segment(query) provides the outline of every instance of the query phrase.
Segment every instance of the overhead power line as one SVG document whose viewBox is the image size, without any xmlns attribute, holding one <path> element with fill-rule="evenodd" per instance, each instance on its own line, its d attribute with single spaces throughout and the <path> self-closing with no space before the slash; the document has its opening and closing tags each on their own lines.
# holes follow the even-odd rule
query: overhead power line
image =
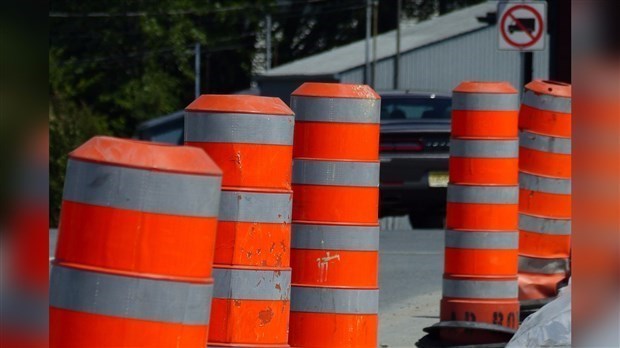
<svg viewBox="0 0 620 348">
<path fill-rule="evenodd" d="M 224 7 L 225 8 L 199 9 L 174 10 L 159 12 L 133 11 L 125 12 L 93 12 L 79 13 L 56 11 L 49 12 L 49 18 L 99 18 L 122 17 L 138 17 L 161 16 L 174 16 L 197 15 L 203 15 L 253 9 L 275 8 L 288 6 L 301 3 L 314 4 L 329 1 L 327 0 L 316 0 L 306 1 L 302 0 L 300 1 L 291 1 L 268 5 L 251 5 Z"/>
</svg>

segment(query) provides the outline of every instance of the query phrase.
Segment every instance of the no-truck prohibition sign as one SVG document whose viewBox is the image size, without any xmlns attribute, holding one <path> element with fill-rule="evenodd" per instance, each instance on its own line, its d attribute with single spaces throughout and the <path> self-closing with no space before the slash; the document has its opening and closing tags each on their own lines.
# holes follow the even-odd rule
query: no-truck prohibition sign
<svg viewBox="0 0 620 348">
<path fill-rule="evenodd" d="M 534 2 L 500 2 L 498 6 L 498 15 L 500 19 L 498 25 L 499 49 L 508 50 L 530 51 L 537 50 L 543 50 L 545 46 L 546 12 L 546 1 L 536 1 Z"/>
</svg>

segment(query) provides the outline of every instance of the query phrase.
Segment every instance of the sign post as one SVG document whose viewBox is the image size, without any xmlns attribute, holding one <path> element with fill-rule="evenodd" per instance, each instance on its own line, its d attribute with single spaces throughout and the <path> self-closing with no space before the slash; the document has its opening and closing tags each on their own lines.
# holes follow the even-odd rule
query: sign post
<svg viewBox="0 0 620 348">
<path fill-rule="evenodd" d="M 498 3 L 498 40 L 500 50 L 515 50 L 521 52 L 522 66 L 522 86 L 532 80 L 533 64 L 533 56 L 532 51 L 541 50 L 545 50 L 545 35 L 547 23 L 546 11 L 547 7 L 546 1 L 510 1 Z"/>
</svg>

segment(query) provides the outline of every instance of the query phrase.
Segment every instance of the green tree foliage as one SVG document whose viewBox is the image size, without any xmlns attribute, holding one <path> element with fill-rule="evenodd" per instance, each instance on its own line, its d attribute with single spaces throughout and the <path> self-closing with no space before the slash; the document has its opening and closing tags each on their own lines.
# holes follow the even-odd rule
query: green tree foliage
<svg viewBox="0 0 620 348">
<path fill-rule="evenodd" d="M 207 65 L 202 75 L 209 69 L 209 89 L 202 92 L 228 93 L 248 87 L 251 76 L 251 62 L 254 52 L 255 35 L 263 18 L 260 10 L 272 1 L 149 0 L 131 1 L 106 0 L 90 1 L 54 0 L 50 5 L 49 89 L 50 93 L 50 194 L 50 216 L 52 225 L 57 224 L 67 153 L 94 135 L 105 134 L 128 137 L 132 135 L 137 124 L 145 120 L 183 108 L 194 99 L 194 46 L 198 41 L 202 46 L 202 62 L 211 61 L 216 70 Z"/>
<path fill-rule="evenodd" d="M 273 17 L 273 66 L 361 39 L 365 34 L 366 0 L 101 0 L 93 1 L 53 0 L 50 4 L 49 92 L 50 96 L 50 147 L 51 224 L 56 225 L 61 197 L 67 154 L 92 136 L 102 134 L 129 137 L 141 121 L 181 109 L 194 99 L 194 44 L 201 43 L 202 93 L 229 93 L 248 88 L 252 78 L 253 60 L 257 52 L 258 42 L 264 41 L 264 20 L 267 13 Z M 422 19 L 482 0 L 403 0 L 403 16 Z M 379 5 L 379 32 L 395 29 L 396 0 L 380 0 Z"/>
<path fill-rule="evenodd" d="M 204 54 L 212 56 L 210 60 L 224 60 L 233 68 L 225 69 L 225 74 L 209 73 L 214 92 L 230 92 L 246 87 L 250 78 L 249 63 L 253 54 L 254 35 L 263 16 L 258 14 L 262 1 L 147 0 L 137 1 L 120 1 L 116 0 L 88 1 L 54 0 L 51 7 L 50 29 L 50 72 L 60 76 L 51 82 L 51 96 L 74 101 L 84 101 L 94 112 L 106 115 L 114 134 L 130 136 L 136 124 L 146 119 L 182 108 L 193 99 L 194 67 L 194 43 L 202 43 Z"/>
</svg>

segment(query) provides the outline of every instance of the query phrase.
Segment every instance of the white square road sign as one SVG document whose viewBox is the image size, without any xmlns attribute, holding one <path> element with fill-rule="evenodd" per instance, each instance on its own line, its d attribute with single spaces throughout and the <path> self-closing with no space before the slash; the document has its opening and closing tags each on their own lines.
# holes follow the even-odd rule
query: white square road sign
<svg viewBox="0 0 620 348">
<path fill-rule="evenodd" d="M 546 1 L 511 1 L 498 3 L 498 19 L 497 23 L 499 43 L 499 50 L 510 50 L 525 51 L 544 50 L 545 46 L 545 36 L 547 22 L 546 13 L 546 9 L 547 5 Z"/>
</svg>

